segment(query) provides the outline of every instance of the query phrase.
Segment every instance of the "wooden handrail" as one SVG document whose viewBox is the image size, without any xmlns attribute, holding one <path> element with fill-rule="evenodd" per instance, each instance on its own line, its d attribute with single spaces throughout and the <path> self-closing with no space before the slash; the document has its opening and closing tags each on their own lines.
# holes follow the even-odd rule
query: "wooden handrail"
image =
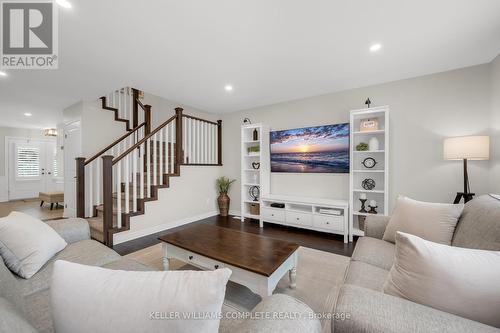
<svg viewBox="0 0 500 333">
<path fill-rule="evenodd" d="M 211 121 L 196 117 L 188 115 L 183 115 L 183 117 L 192 119 L 204 122 L 215 125 L 219 125 L 217 124 L 219 123 Z"/>
<path fill-rule="evenodd" d="M 114 165 L 121 160 L 135 149 L 136 149 L 154 135 L 171 122 L 177 118 L 177 115 L 174 115 L 155 129 L 134 145 L 128 149 L 123 153 L 117 157 L 113 159 L 113 163 L 112 164 Z"/>
<path fill-rule="evenodd" d="M 137 131 L 137 130 L 146 125 L 146 122 L 143 122 L 143 123 L 134 128 L 133 130 L 128 132 L 100 151 L 92 157 L 85 161 L 84 163 L 85 167 L 87 165 L 96 159 L 107 151 L 126 138 Z"/>
</svg>

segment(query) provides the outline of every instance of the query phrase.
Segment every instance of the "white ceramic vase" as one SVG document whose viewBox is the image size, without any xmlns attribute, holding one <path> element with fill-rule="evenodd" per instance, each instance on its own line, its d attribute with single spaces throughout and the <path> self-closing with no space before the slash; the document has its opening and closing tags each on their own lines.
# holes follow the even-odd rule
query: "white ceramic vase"
<svg viewBox="0 0 500 333">
<path fill-rule="evenodd" d="M 377 137 L 371 137 L 369 141 L 369 150 L 371 151 L 375 151 L 379 150 L 379 141 Z"/>
</svg>

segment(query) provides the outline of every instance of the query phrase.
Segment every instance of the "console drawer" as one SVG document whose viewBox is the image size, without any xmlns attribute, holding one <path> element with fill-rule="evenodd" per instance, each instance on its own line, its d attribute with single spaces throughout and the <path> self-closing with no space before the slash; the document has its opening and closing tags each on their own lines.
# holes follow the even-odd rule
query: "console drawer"
<svg viewBox="0 0 500 333">
<path fill-rule="evenodd" d="M 167 256 L 175 258 L 203 269 L 211 270 L 225 267 L 225 264 L 221 262 L 215 260 L 201 255 L 169 244 L 167 250 Z"/>
<path fill-rule="evenodd" d="M 262 218 L 265 222 L 266 220 L 273 221 L 284 222 L 285 220 L 285 211 L 283 210 L 268 208 L 262 208 L 261 211 Z"/>
<path fill-rule="evenodd" d="M 338 216 L 318 215 L 314 215 L 313 220 L 313 226 L 317 228 L 333 230 L 338 231 L 344 231 L 344 217 L 342 216 Z"/>
<path fill-rule="evenodd" d="M 312 214 L 296 212 L 288 211 L 286 213 L 286 222 L 291 224 L 304 225 L 311 226 L 312 224 L 312 220 L 311 215 Z"/>
</svg>

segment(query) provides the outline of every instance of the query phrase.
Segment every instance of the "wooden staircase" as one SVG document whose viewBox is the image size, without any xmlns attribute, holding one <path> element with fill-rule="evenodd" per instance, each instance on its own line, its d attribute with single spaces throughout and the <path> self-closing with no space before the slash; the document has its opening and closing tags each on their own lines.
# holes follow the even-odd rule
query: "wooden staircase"
<svg viewBox="0 0 500 333">
<path fill-rule="evenodd" d="M 130 229 L 130 217 L 142 215 L 145 213 L 145 202 L 158 201 L 158 190 L 164 188 L 170 188 L 170 178 L 181 176 L 177 173 L 165 173 L 161 176 L 158 172 L 157 176 L 160 181 L 157 185 L 151 185 L 150 192 L 151 196 L 147 196 L 143 199 L 136 199 L 138 210 L 127 214 L 122 212 L 123 227 L 117 229 L 117 207 L 118 193 L 113 191 L 113 228 L 112 233 L 122 232 Z M 89 223 L 91 232 L 91 237 L 96 240 L 104 243 L 104 225 L 103 221 L 104 215 L 104 205 L 102 204 L 94 206 L 94 216 L 86 219 Z M 121 183 L 121 196 L 122 207 L 125 206 L 125 184 Z M 132 205 L 133 201 L 132 195 L 133 189 L 132 190 L 133 183 L 129 183 L 129 204 Z M 145 178 L 144 183 L 147 183 L 147 179 L 148 175 L 144 174 L 143 177 Z M 139 179 L 141 173 L 136 173 L 136 177 Z M 143 189 L 145 194 L 147 192 L 147 185 Z M 137 185 L 137 192 L 140 193 L 140 187 Z M 150 181 L 153 182 L 153 175 L 150 175 L 151 179 Z M 159 162 L 157 164 L 158 167 Z"/>
<path fill-rule="evenodd" d="M 221 121 L 213 122 L 183 114 L 183 108 L 176 108 L 173 116 L 151 131 L 151 106 L 142 104 L 138 97 L 140 91 L 133 89 L 132 101 L 121 101 L 123 93 L 118 96 L 101 97 L 103 109 L 115 112 L 115 120 L 127 123 L 127 133 L 122 136 L 90 158 L 77 158 L 77 216 L 88 219 L 92 238 L 109 246 L 113 246 L 113 234 L 130 230 L 132 217 L 147 214 L 146 202 L 159 200 L 158 191 L 170 187 L 170 178 L 180 176 L 180 165 L 222 166 L 221 143 Z M 128 112 L 121 110 L 115 105 L 128 105 Z M 107 104 L 111 99 L 115 102 L 113 107 Z"/>
</svg>

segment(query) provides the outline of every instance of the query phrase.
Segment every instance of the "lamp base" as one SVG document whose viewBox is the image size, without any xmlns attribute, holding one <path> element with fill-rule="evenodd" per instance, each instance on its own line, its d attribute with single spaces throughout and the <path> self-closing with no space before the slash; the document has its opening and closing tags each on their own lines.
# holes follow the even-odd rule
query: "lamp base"
<svg viewBox="0 0 500 333">
<path fill-rule="evenodd" d="M 453 203 L 456 204 L 460 203 L 460 202 L 463 196 L 464 200 L 465 204 L 466 203 L 471 200 L 472 200 L 475 194 L 476 193 L 471 193 L 457 192 L 457 194 Z"/>
</svg>

